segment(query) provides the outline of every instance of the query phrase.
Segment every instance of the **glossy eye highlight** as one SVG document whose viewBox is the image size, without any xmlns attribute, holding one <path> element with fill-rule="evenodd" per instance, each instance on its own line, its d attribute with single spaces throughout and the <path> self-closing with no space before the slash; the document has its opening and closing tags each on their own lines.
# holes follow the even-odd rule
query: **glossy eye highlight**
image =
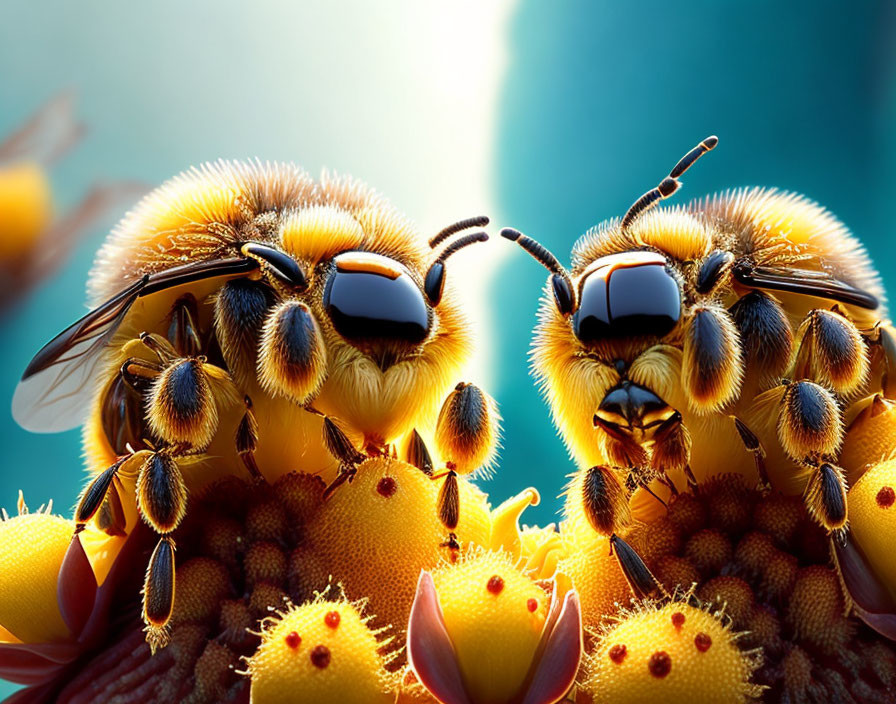
<svg viewBox="0 0 896 704">
<path fill-rule="evenodd" d="M 681 294 L 677 283 L 661 261 L 651 261 L 632 265 L 613 262 L 595 269 L 585 278 L 581 290 L 579 307 L 573 318 L 575 334 L 583 343 L 595 342 L 603 339 L 636 336 L 649 336 L 662 337 L 671 331 L 678 322 L 681 312 Z"/>
<path fill-rule="evenodd" d="M 352 252 L 335 258 L 335 268 L 328 278 L 323 297 L 324 306 L 337 332 L 348 340 L 397 340 L 415 344 L 423 341 L 430 331 L 430 315 L 421 291 L 414 281 L 397 262 L 375 255 Z"/>
</svg>

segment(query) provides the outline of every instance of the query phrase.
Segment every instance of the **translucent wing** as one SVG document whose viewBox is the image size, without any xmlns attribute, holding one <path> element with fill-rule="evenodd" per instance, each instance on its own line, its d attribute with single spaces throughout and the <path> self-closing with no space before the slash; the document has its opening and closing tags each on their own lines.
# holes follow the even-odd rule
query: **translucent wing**
<svg viewBox="0 0 896 704">
<path fill-rule="evenodd" d="M 104 350 L 133 304 L 139 298 L 194 281 L 209 278 L 250 272 L 258 266 L 254 259 L 230 258 L 188 264 L 145 276 L 104 303 L 64 330 L 41 349 L 27 367 L 15 391 L 12 403 L 13 418 L 24 428 L 32 432 L 53 433 L 75 428 L 83 422 L 89 409 L 89 396 L 92 391 Z"/>
</svg>

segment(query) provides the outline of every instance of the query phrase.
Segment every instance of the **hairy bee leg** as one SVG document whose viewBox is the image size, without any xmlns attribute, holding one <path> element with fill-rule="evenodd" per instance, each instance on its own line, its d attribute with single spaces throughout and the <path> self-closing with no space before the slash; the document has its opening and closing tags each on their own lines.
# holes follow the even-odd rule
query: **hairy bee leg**
<svg viewBox="0 0 896 704">
<path fill-rule="evenodd" d="M 726 309 L 710 306 L 697 306 L 685 324 L 682 367 L 682 383 L 694 407 L 706 411 L 717 409 L 736 398 L 740 390 L 743 376 L 743 353 L 737 327 Z"/>
<path fill-rule="evenodd" d="M 187 293 L 176 300 L 169 315 L 169 327 L 166 336 L 176 352 L 183 357 L 194 357 L 202 353 L 202 346 L 196 321 L 198 320 L 198 304 L 193 294 Z"/>
<path fill-rule="evenodd" d="M 739 299 L 729 308 L 729 312 L 740 335 L 742 347 L 746 356 L 748 368 L 755 369 L 763 381 L 780 378 L 790 364 L 793 348 L 793 332 L 785 311 L 779 302 L 766 292 L 758 290 L 754 290 Z"/>
<path fill-rule="evenodd" d="M 657 596 L 663 594 L 663 589 L 637 552 L 626 542 L 615 533 L 610 536 L 610 548 L 611 554 L 615 554 L 619 565 L 636 599 L 640 600 Z"/>
<path fill-rule="evenodd" d="M 844 470 L 827 462 L 817 464 L 809 478 L 804 495 L 804 499 L 810 515 L 823 527 L 842 541 L 846 534 L 848 517 L 847 506 L 847 485 Z"/>
<path fill-rule="evenodd" d="M 765 462 L 766 453 L 758 438 L 742 420 L 733 415 L 729 417 L 734 421 L 735 427 L 746 449 L 752 454 L 760 480 L 762 487 L 767 489 L 772 487 Z"/>
<path fill-rule="evenodd" d="M 796 462 L 803 463 L 808 459 L 835 456 L 842 442 L 843 434 L 843 424 L 841 412 L 836 399 L 831 391 L 811 381 L 803 380 L 795 382 L 785 382 L 785 391 L 781 399 L 777 425 L 778 438 L 785 452 Z"/>
<path fill-rule="evenodd" d="M 499 418 L 494 400 L 474 384 L 460 382 L 448 396 L 441 409 L 437 421 L 435 437 L 436 446 L 443 457 L 450 459 L 458 473 L 468 474 L 482 467 L 488 467 L 492 461 L 499 434 Z"/>
<path fill-rule="evenodd" d="M 224 360 L 237 382 L 244 386 L 255 377 L 258 360 L 258 353 L 264 322 L 275 302 L 273 290 L 266 283 L 246 278 L 237 278 L 226 282 L 221 288 L 215 298 L 214 311 L 214 327 Z"/>
<path fill-rule="evenodd" d="M 164 535 L 174 531 L 178 526 L 186 513 L 187 491 L 178 463 L 168 449 L 148 454 L 139 471 L 137 478 L 136 491 L 138 508 L 145 521 L 158 533 Z"/>
<path fill-rule="evenodd" d="M 409 438 L 406 454 L 408 462 L 415 466 L 428 476 L 432 477 L 434 472 L 434 465 L 430 454 L 428 448 L 416 429 L 413 429 Z"/>
<path fill-rule="evenodd" d="M 323 421 L 322 430 L 324 443 L 331 455 L 340 462 L 339 473 L 330 485 L 325 489 L 324 498 L 328 498 L 341 486 L 347 481 L 351 482 L 357 471 L 357 466 L 363 462 L 365 458 L 363 454 L 357 450 L 347 435 L 334 420 L 327 416 L 323 415 Z M 322 415 L 310 408 L 310 412 Z"/>
<path fill-rule="evenodd" d="M 322 334 L 316 319 L 308 306 L 296 301 L 285 301 L 269 313 L 263 326 L 259 348 L 257 367 L 258 380 L 264 390 L 273 395 L 285 396 L 300 404 L 306 404 L 318 391 L 327 374 L 327 356 Z"/>
<path fill-rule="evenodd" d="M 836 393 L 847 394 L 854 391 L 864 383 L 869 373 L 869 366 L 866 344 L 861 334 L 852 322 L 838 312 L 820 309 L 814 309 L 807 314 L 799 329 L 801 337 L 794 370 L 795 376 L 812 379 L 830 388 Z"/>
<path fill-rule="evenodd" d="M 440 545 L 449 549 L 452 562 L 456 560 L 461 546 L 455 532 L 459 519 L 460 508 L 457 472 L 450 468 L 444 475 L 444 480 L 438 495 L 437 503 L 439 519 L 449 531 L 447 540 Z"/>
<path fill-rule="evenodd" d="M 113 484 L 114 479 L 124 463 L 132 457 L 130 456 L 119 457 L 116 462 L 95 477 L 83 491 L 75 510 L 74 518 L 76 524 L 75 533 L 79 533 L 85 529 L 87 523 L 97 514 L 107 497 Z"/>
<path fill-rule="evenodd" d="M 586 470 L 582 483 L 581 497 L 585 515 L 594 530 L 603 535 L 609 535 L 619 528 L 627 526 L 631 521 L 631 515 L 627 493 L 620 480 L 616 471 L 607 466 L 597 465 Z"/>
<path fill-rule="evenodd" d="M 150 559 L 145 579 L 143 593 L 143 616 L 146 626 L 147 640 L 153 653 L 159 648 L 166 646 L 169 639 L 168 626 L 173 610 L 175 590 L 175 545 L 171 536 L 161 536 Z"/>
<path fill-rule="evenodd" d="M 254 413 L 251 399 L 247 394 L 244 398 L 245 411 L 236 431 L 235 440 L 237 452 L 253 479 L 262 484 L 265 480 L 258 467 L 254 454 L 257 448 L 258 438 L 258 424 Z"/>
</svg>

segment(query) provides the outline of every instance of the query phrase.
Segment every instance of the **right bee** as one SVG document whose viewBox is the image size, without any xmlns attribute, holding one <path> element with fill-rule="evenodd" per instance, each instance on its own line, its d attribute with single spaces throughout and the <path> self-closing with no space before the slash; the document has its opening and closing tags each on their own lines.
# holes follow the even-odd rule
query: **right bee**
<svg viewBox="0 0 896 704">
<path fill-rule="evenodd" d="M 882 285 L 863 247 L 832 214 L 801 196 L 758 188 L 733 190 L 673 208 L 655 207 L 678 190 L 683 173 L 719 141 L 711 136 L 687 153 L 661 182 L 638 199 L 623 216 L 592 228 L 573 247 L 571 269 L 567 271 L 544 246 L 513 229 L 502 230 L 502 236 L 520 245 L 552 273 L 541 304 L 532 353 L 533 369 L 571 454 L 586 470 L 578 483 L 587 517 L 598 532 L 609 534 L 627 525 L 634 509 L 653 496 L 675 494 L 682 481 L 698 488 L 698 479 L 721 472 L 751 474 L 787 493 L 803 492 L 811 515 L 829 531 L 843 533 L 847 522 L 845 473 L 837 461 L 846 419 L 854 414 L 857 401 L 876 391 L 891 398 L 896 336 L 886 320 Z"/>
</svg>

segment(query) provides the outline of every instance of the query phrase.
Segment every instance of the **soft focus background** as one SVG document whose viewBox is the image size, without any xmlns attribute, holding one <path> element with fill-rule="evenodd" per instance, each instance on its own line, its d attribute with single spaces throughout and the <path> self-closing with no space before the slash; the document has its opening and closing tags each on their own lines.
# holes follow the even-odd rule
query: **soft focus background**
<svg viewBox="0 0 896 704">
<path fill-rule="evenodd" d="M 16 0 L 4 3 L 0 57 L 0 141 L 54 94 L 70 89 L 77 97 L 76 113 L 89 129 L 84 141 L 52 171 L 54 194 L 63 212 L 96 181 L 138 180 L 154 185 L 192 164 L 222 156 L 293 160 L 315 173 L 325 166 L 367 179 L 430 233 L 459 218 L 485 211 L 495 226 L 516 225 L 551 248 L 564 262 L 575 239 L 597 221 L 623 213 L 634 199 L 658 181 L 684 152 L 709 133 L 719 134 L 721 146 L 686 176 L 680 200 L 739 185 L 773 185 L 806 193 L 839 215 L 867 245 L 888 283 L 896 279 L 891 243 L 896 107 L 894 4 L 815 2 L 688 3 L 508 0 L 443 4 L 413 2 L 363 3 L 261 1 L 231 8 L 215 2 L 126 4 L 90 0 L 53 6 Z M 499 238 L 451 270 L 461 277 L 480 337 L 479 357 L 469 376 L 497 396 L 506 422 L 500 472 L 484 486 L 497 501 L 532 483 L 546 499 L 531 515 L 542 522 L 553 520 L 570 463 L 528 374 L 527 349 L 545 271 Z M 8 400 L 29 358 L 45 341 L 83 313 L 83 292 L 92 255 L 124 205 L 84 237 L 62 270 L 0 318 L 0 397 Z M 0 413 L 0 505 L 13 509 L 19 488 L 34 506 L 50 498 L 67 513 L 83 481 L 78 432 L 39 437 L 18 429 L 7 410 Z"/>
</svg>

